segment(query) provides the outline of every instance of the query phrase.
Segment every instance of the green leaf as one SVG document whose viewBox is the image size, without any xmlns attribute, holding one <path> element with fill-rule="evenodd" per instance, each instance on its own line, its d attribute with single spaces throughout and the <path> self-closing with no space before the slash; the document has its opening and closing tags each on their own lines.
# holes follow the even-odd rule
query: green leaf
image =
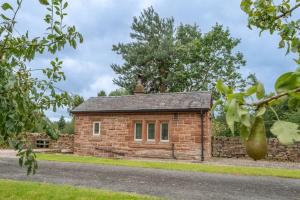
<svg viewBox="0 0 300 200">
<path fill-rule="evenodd" d="M 63 9 L 67 8 L 68 4 L 68 2 L 65 2 L 63 6 Z"/>
<path fill-rule="evenodd" d="M 265 115 L 264 114 L 266 111 L 266 109 L 263 105 L 263 107 L 260 107 L 256 113 L 257 118 L 259 116 Z"/>
<path fill-rule="evenodd" d="M 298 130 L 299 125 L 295 123 L 284 121 L 279 120 L 274 123 L 270 130 L 274 135 L 276 135 L 280 142 L 285 145 L 292 144 L 297 141 L 300 141 L 300 133 L 299 128 Z"/>
<path fill-rule="evenodd" d="M 11 19 L 3 14 L 0 15 L 2 19 L 3 18 L 5 20 L 9 20 Z"/>
<path fill-rule="evenodd" d="M 247 127 L 251 127 L 251 120 L 249 112 L 245 109 L 241 108 L 238 109 L 238 110 L 240 121 L 243 125 Z"/>
<path fill-rule="evenodd" d="M 45 5 L 49 5 L 49 4 L 48 0 L 39 0 L 40 4 Z"/>
<path fill-rule="evenodd" d="M 256 89 L 256 95 L 257 99 L 261 99 L 265 97 L 265 90 L 263 84 L 260 82 L 258 82 Z"/>
<path fill-rule="evenodd" d="M 245 12 L 248 13 L 250 10 L 251 4 L 252 6 L 252 1 L 250 0 L 243 0 L 240 5 L 241 9 Z"/>
<path fill-rule="evenodd" d="M 244 142 L 245 141 L 248 139 L 248 138 L 250 134 L 250 128 L 246 126 L 245 127 L 242 123 L 240 126 L 240 135 Z"/>
<path fill-rule="evenodd" d="M 277 93 L 286 92 L 298 88 L 296 87 L 300 87 L 300 75 L 296 72 L 287 72 L 280 76 L 276 81 L 275 85 L 275 89 Z"/>
<path fill-rule="evenodd" d="M 212 109 L 213 111 L 218 105 L 222 104 L 223 101 L 220 99 L 219 99 L 213 104 Z"/>
<path fill-rule="evenodd" d="M 284 48 L 285 46 L 285 41 L 283 40 L 282 39 L 279 43 L 279 48 Z"/>
<path fill-rule="evenodd" d="M 2 6 L 1 6 L 3 10 L 9 10 L 7 9 L 13 10 L 13 7 L 8 3 L 3 3 Z"/>
<path fill-rule="evenodd" d="M 234 122 L 236 121 L 237 111 L 237 106 L 236 99 L 232 99 L 228 105 L 228 109 L 226 113 L 226 121 L 232 133 L 234 133 Z"/>
<path fill-rule="evenodd" d="M 251 87 L 246 90 L 245 94 L 246 96 L 250 96 L 256 92 L 257 88 L 257 86 L 255 85 Z"/>
<path fill-rule="evenodd" d="M 221 93 L 227 95 L 225 94 L 229 94 L 233 92 L 232 91 L 228 86 L 224 85 L 222 81 L 220 80 L 218 80 L 216 86 L 217 90 Z"/>
<path fill-rule="evenodd" d="M 289 109 L 291 109 L 300 108 L 300 93 L 298 96 L 294 95 L 294 96 L 289 97 L 288 101 L 288 105 Z"/>
</svg>

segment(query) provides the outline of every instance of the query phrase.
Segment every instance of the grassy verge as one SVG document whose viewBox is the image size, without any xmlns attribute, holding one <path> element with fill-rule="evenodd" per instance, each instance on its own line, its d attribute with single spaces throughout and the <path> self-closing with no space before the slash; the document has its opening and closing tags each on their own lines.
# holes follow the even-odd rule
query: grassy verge
<svg viewBox="0 0 300 200">
<path fill-rule="evenodd" d="M 148 161 L 128 160 L 122 159 L 120 160 L 103 158 L 87 156 L 65 155 L 61 154 L 46 154 L 42 153 L 38 155 L 38 160 L 44 160 L 66 162 L 73 162 L 93 164 L 100 164 L 120 166 L 138 167 L 145 168 L 150 168 L 172 170 L 198 172 L 218 173 L 227 174 L 241 175 L 260 176 L 270 176 L 291 178 L 295 178 L 300 179 L 300 169 L 292 169 L 270 168 L 253 167 L 235 166 L 225 166 L 206 164 L 191 163 L 175 162 L 168 162 Z"/>
<path fill-rule="evenodd" d="M 91 189 L 87 188 L 77 187 L 62 185 L 58 185 L 42 183 L 32 182 L 15 181 L 9 180 L 0 180 L 0 199 L 7 200 L 99 200 L 97 199 L 106 200 L 153 200 L 158 198 L 127 193 L 113 192 L 105 190 Z"/>
</svg>

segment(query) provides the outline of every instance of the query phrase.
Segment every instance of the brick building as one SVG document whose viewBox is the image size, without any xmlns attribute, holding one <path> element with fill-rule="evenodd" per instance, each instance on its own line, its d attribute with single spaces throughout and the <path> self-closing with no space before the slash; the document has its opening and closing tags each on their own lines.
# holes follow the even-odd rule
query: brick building
<svg viewBox="0 0 300 200">
<path fill-rule="evenodd" d="M 109 157 L 135 157 L 188 159 L 201 160 L 206 159 L 211 157 L 211 123 L 210 119 L 211 97 L 210 93 L 206 92 L 159 93 L 157 94 L 144 94 L 142 86 L 137 85 L 137 87 L 134 95 L 121 96 L 115 97 L 100 97 L 90 98 L 82 104 L 75 108 L 72 112 L 75 116 L 74 153 L 80 155 L 89 155 Z"/>
</svg>

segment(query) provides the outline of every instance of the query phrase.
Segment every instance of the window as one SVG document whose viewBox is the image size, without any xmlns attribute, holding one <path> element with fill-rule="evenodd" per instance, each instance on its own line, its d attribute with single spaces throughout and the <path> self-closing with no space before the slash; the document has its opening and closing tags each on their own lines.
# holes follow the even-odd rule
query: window
<svg viewBox="0 0 300 200">
<path fill-rule="evenodd" d="M 139 141 L 143 140 L 142 139 L 142 123 L 140 122 L 135 122 L 134 135 L 134 140 Z"/>
<path fill-rule="evenodd" d="M 150 141 L 154 141 L 155 139 L 155 123 L 148 123 L 147 126 L 147 140 Z"/>
<path fill-rule="evenodd" d="M 37 140 L 36 141 L 36 147 L 39 148 L 49 148 L 49 140 L 39 139 Z"/>
<path fill-rule="evenodd" d="M 98 135 L 96 136 L 100 135 L 100 122 L 94 122 L 93 125 L 93 135 Z"/>
<path fill-rule="evenodd" d="M 162 124 L 161 122 L 161 133 L 160 131 L 161 135 L 161 141 L 169 141 L 168 125 L 168 123 L 167 122 L 163 122 Z"/>
</svg>

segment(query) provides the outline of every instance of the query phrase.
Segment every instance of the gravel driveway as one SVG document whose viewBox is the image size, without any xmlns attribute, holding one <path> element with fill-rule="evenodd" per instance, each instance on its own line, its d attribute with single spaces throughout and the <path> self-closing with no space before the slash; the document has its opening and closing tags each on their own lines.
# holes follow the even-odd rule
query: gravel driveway
<svg viewBox="0 0 300 200">
<path fill-rule="evenodd" d="M 29 176 L 25 176 L 25 170 L 18 167 L 16 158 L 0 158 L 0 178 L 23 180 L 27 180 L 83 186 L 108 189 L 116 191 L 122 191 L 139 193 L 165 197 L 170 199 L 207 200 L 231 199 L 242 200 L 246 199 L 257 200 L 278 200 L 286 199 L 293 200 L 300 199 L 300 180 L 269 177 L 262 177 L 240 176 L 204 173 L 182 172 L 164 170 L 124 167 L 71 163 L 64 163 L 44 161 L 39 161 L 39 170 L 37 175 Z"/>
</svg>

